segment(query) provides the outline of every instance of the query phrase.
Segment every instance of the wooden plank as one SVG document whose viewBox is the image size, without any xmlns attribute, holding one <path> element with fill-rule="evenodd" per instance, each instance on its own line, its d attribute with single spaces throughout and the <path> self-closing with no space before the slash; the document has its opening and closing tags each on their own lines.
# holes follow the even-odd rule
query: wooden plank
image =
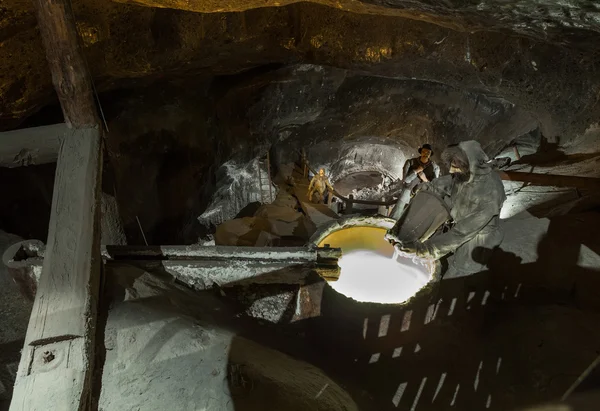
<svg viewBox="0 0 600 411">
<path fill-rule="evenodd" d="M 15 167 L 44 164 L 56 162 L 60 145 L 60 138 L 65 134 L 68 129 L 66 124 L 62 123 L 53 125 L 21 129 L 0 133 L 0 167 Z"/>
<path fill-rule="evenodd" d="M 92 370 L 96 305 L 101 258 L 100 253 L 99 206 L 102 157 L 100 132 L 96 127 L 70 130 L 65 136 L 61 144 L 57 166 L 47 246 L 40 280 L 28 328 L 12 400 L 10 411 L 83 410 L 89 406 L 89 393 Z"/>
<path fill-rule="evenodd" d="M 535 185 L 544 186 L 567 187 L 571 187 L 586 190 L 600 190 L 600 178 L 573 176 L 544 174 L 508 171 L 498 171 L 499 174 L 502 180 L 524 182 Z"/>
</svg>

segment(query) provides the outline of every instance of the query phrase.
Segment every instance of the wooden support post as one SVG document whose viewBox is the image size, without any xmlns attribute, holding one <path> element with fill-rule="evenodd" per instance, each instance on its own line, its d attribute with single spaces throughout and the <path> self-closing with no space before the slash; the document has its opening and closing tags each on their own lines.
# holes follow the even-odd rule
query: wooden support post
<svg viewBox="0 0 600 411">
<path fill-rule="evenodd" d="M 91 406 L 91 380 L 93 369 L 97 302 L 101 264 L 99 222 L 102 156 L 102 134 L 93 96 L 93 88 L 81 48 L 69 0 L 34 0 L 37 19 L 52 77 L 63 111 L 66 124 L 72 129 L 66 132 L 61 142 L 58 157 L 46 253 L 16 379 L 10 411 L 72 410 L 77 411 L 89 410 Z"/>
</svg>

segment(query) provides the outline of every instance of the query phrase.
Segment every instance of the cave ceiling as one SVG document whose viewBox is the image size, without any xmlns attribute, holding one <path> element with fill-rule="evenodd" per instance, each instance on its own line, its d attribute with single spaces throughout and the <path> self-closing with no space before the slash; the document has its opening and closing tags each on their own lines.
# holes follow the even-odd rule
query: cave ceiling
<svg viewBox="0 0 600 411">
<path fill-rule="evenodd" d="M 309 63 L 348 69 L 361 74 L 437 82 L 504 101 L 529 111 L 538 122 L 544 134 L 548 137 L 581 134 L 600 117 L 600 79 L 595 68 L 600 61 L 598 35 L 600 15 L 598 7 L 587 1 L 471 1 L 317 0 L 309 2 L 258 0 L 221 1 L 147 0 L 106 1 L 76 0 L 73 5 L 78 28 L 83 39 L 86 57 L 99 92 L 146 85 L 161 79 L 227 75 L 274 63 L 286 64 Z M 56 99 L 31 3 L 23 0 L 7 0 L 0 10 L 0 127 L 5 130 L 17 127 L 24 119 Z"/>
<path fill-rule="evenodd" d="M 555 0 L 493 0 L 489 1 L 471 0 L 308 0 L 308 2 L 359 14 L 368 14 L 400 17 L 428 22 L 463 31 L 491 30 L 512 32 L 545 40 L 560 42 L 579 41 L 590 32 L 597 32 L 600 21 L 600 6 L 588 0 L 559 1 Z M 183 0 L 115 0 L 120 2 L 152 7 L 177 9 L 203 13 L 226 12 L 239 12 L 257 8 L 291 5 L 305 0 L 199 0 L 195 1 Z"/>
</svg>

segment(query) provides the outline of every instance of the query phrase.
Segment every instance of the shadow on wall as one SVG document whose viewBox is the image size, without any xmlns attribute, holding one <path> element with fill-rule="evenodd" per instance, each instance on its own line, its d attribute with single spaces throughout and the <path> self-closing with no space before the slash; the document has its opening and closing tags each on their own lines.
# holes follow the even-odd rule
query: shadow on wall
<svg viewBox="0 0 600 411">
<path fill-rule="evenodd" d="M 284 319 L 271 334 L 265 328 L 248 330 L 242 335 L 319 366 L 340 385 L 346 388 L 362 410 L 469 410 L 478 409 L 507 410 L 551 400 L 563 394 L 600 351 L 600 331 L 595 327 L 600 318 L 600 268 L 582 267 L 580 253 L 584 246 L 598 254 L 600 250 L 600 242 L 585 228 L 590 222 L 582 219 L 578 228 L 571 218 L 551 220 L 547 232 L 537 246 L 538 260 L 524 265 L 516 254 L 497 249 L 489 265 L 489 270 L 469 277 L 445 280 L 421 290 L 414 299 L 403 306 L 360 304 L 341 296 L 325 285 L 319 317 L 292 322 Z M 236 411 L 253 411 L 260 407 L 233 398 Z M 306 398 L 317 398 L 329 389 L 326 385 L 307 389 Z M 238 355 L 235 342 L 231 347 L 230 360 Z M 268 395 L 262 402 L 262 409 L 270 409 Z M 274 336 L 282 334 L 289 338 L 284 341 Z M 232 390 L 237 382 L 229 381 Z"/>
</svg>

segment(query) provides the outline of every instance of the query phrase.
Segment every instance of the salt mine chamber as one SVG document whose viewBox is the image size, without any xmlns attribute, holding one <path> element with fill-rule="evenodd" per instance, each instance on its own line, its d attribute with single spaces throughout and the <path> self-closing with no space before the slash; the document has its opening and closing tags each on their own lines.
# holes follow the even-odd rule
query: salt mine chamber
<svg viewBox="0 0 600 411">
<path fill-rule="evenodd" d="M 359 302 L 390 304 L 404 304 L 426 285 L 439 278 L 441 269 L 437 261 L 416 259 L 406 255 L 399 255 L 394 248 L 384 237 L 387 230 L 394 226 L 395 220 L 384 217 L 351 216 L 334 222 L 322 228 L 311 238 L 310 243 L 319 247 L 329 246 L 342 249 L 342 256 L 339 261 L 340 271 L 339 279 L 327 283 L 337 292 Z"/>
</svg>

